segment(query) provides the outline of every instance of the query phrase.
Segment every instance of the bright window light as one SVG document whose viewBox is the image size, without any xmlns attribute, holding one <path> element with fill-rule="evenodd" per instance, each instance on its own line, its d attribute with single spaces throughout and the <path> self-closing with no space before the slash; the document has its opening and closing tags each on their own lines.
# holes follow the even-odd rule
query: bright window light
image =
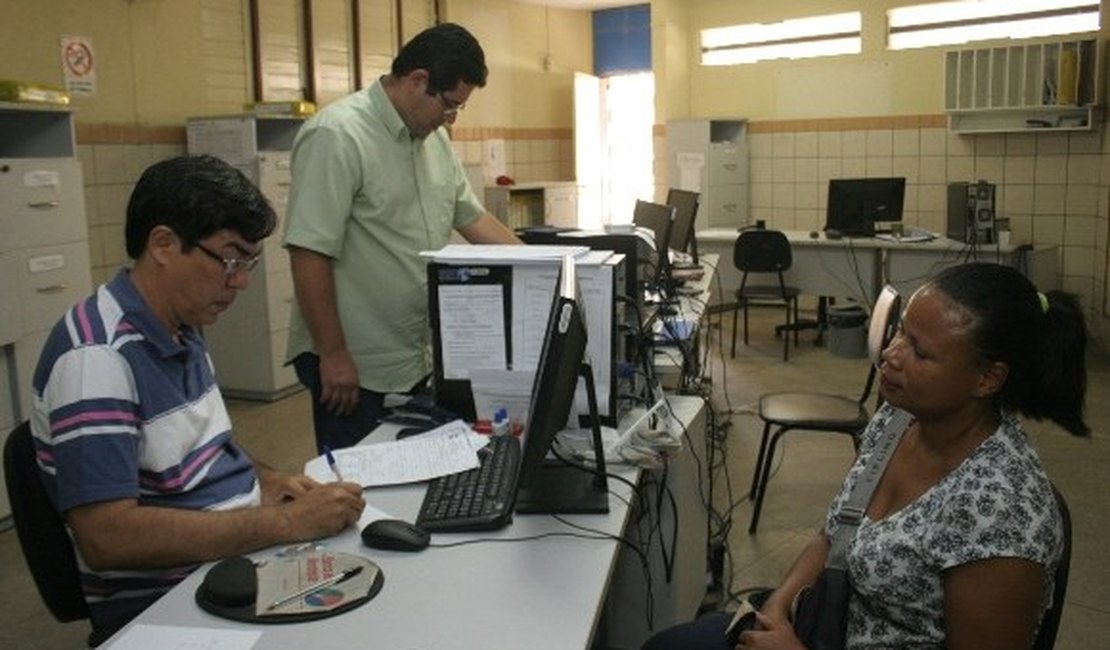
<svg viewBox="0 0 1110 650">
<path fill-rule="evenodd" d="M 962 0 L 956 1 L 900 7 L 888 10 L 888 49 L 903 49 L 960 44 L 983 40 L 1016 39 L 1093 32 L 1100 29 L 1100 16 L 1099 3 L 1093 0 Z"/>
<path fill-rule="evenodd" d="M 768 24 L 747 24 L 701 30 L 702 65 L 730 65 L 780 58 L 807 58 L 859 53 L 861 49 L 861 14 L 857 12 L 787 20 Z"/>
</svg>

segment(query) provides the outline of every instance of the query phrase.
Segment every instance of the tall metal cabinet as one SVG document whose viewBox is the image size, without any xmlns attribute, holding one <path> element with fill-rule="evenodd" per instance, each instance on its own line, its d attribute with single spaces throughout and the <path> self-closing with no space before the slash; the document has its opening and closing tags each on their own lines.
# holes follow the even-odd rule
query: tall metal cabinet
<svg viewBox="0 0 1110 650">
<path fill-rule="evenodd" d="M 56 321 L 70 306 L 91 293 L 91 275 L 82 173 L 76 154 L 72 113 L 66 108 L 0 103 L 0 307 L 0 445 L 17 423 L 31 416 L 32 376 L 44 341 Z M 4 481 L 0 479 L 0 518 L 10 514 Z"/>
<path fill-rule="evenodd" d="M 696 222 L 697 229 L 746 225 L 749 217 L 749 188 L 747 122 L 739 119 L 723 120 L 670 120 L 667 124 L 668 187 L 700 192 L 699 212 Z"/>
<path fill-rule="evenodd" d="M 221 389 L 226 396 L 268 401 L 296 392 L 300 387 L 292 367 L 283 365 L 289 329 L 289 318 L 294 298 L 288 254 L 279 244 L 291 180 L 290 153 L 295 135 L 304 122 L 303 118 L 248 115 L 194 118 L 187 121 L 187 145 L 190 153 L 207 153 L 220 157 L 241 170 L 258 185 L 278 213 L 279 225 L 276 233 L 265 240 L 260 265 L 253 271 L 248 289 L 240 293 L 235 303 L 205 334 Z"/>
</svg>

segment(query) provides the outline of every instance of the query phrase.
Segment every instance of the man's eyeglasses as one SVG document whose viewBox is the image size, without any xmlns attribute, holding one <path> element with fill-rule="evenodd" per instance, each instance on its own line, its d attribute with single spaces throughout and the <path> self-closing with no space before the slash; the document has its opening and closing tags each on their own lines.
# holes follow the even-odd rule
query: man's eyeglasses
<svg viewBox="0 0 1110 650">
<path fill-rule="evenodd" d="M 437 96 L 444 108 L 444 115 L 446 116 L 457 115 L 460 111 L 465 110 L 466 106 L 465 102 L 460 103 L 445 96 L 443 92 L 438 92 Z"/>
<path fill-rule="evenodd" d="M 261 252 L 250 257 L 242 258 L 227 258 L 212 251 L 197 242 L 196 247 L 210 258 L 219 262 L 223 265 L 225 277 L 231 277 L 237 274 L 241 269 L 249 272 L 254 269 L 260 259 Z"/>
</svg>

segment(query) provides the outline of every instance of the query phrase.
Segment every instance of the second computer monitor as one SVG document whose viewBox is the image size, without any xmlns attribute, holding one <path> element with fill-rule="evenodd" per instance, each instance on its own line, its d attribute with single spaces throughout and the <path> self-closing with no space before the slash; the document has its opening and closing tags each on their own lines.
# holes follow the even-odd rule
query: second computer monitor
<svg viewBox="0 0 1110 650">
<path fill-rule="evenodd" d="M 604 475 L 604 453 L 595 456 L 596 468 L 588 468 L 564 462 L 545 462 L 556 436 L 567 428 L 580 376 L 585 377 L 587 391 L 592 392 L 593 382 L 586 359 L 587 332 L 578 295 L 574 261 L 569 256 L 562 261 L 559 278 L 532 387 L 530 407 L 525 428 L 516 504 L 516 511 L 524 513 L 608 513 L 608 492 Z M 597 420 L 596 400 L 593 395 L 588 395 L 591 405 L 591 426 L 594 431 L 595 452 L 600 450 L 601 440 Z"/>
<path fill-rule="evenodd" d="M 653 261 L 655 268 L 651 275 L 650 283 L 653 289 L 659 290 L 663 287 L 670 262 L 669 251 L 675 216 L 675 210 L 672 206 L 654 203 L 637 199 L 633 215 L 633 222 L 635 226 L 646 228 L 653 232 L 656 251 L 656 257 Z"/>
<path fill-rule="evenodd" d="M 873 236 L 876 231 L 876 223 L 900 221 L 902 217 L 905 189 L 905 178 L 901 177 L 882 178 L 830 179 L 828 193 L 826 231 L 834 230 L 845 236 Z"/>
<path fill-rule="evenodd" d="M 674 220 L 670 242 L 670 247 L 675 250 L 690 253 L 693 262 L 697 263 L 697 247 L 694 227 L 699 205 L 699 193 L 687 190 L 671 188 L 667 194 L 666 204 L 674 208 Z"/>
</svg>

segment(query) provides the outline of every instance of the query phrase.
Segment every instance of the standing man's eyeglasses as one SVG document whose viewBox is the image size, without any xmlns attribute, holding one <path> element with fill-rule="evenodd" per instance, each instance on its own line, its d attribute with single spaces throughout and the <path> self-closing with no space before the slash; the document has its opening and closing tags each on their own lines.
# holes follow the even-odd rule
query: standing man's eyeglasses
<svg viewBox="0 0 1110 650">
<path fill-rule="evenodd" d="M 249 272 L 253 270 L 259 262 L 261 253 L 245 258 L 227 258 L 212 251 L 197 242 L 196 247 L 209 257 L 221 263 L 224 268 L 224 276 L 231 277 L 237 274 L 241 270 Z"/>
<path fill-rule="evenodd" d="M 466 109 L 466 102 L 457 102 L 445 96 L 443 92 L 436 93 L 444 109 L 444 115 L 447 116 L 456 115 L 461 111 Z"/>
</svg>

